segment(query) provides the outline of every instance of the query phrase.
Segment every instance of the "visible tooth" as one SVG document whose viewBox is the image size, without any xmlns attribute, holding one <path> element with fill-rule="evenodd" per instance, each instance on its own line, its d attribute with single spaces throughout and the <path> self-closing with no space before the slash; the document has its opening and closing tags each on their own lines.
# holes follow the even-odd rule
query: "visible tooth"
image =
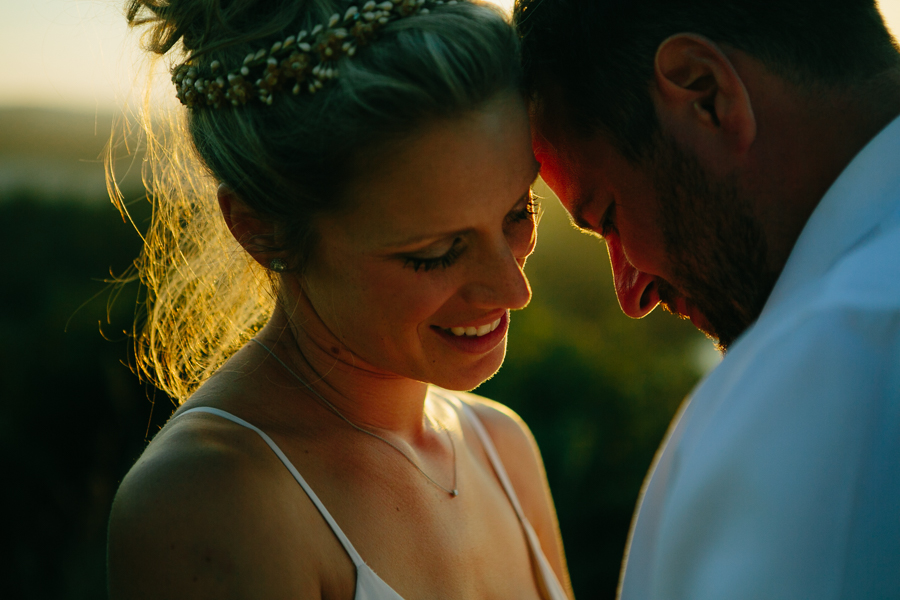
<svg viewBox="0 0 900 600">
<path fill-rule="evenodd" d="M 478 327 L 476 333 L 478 336 L 482 336 L 490 332 L 491 330 L 491 324 L 486 324 Z"/>
<path fill-rule="evenodd" d="M 462 327 L 452 327 L 450 330 L 453 334 L 457 336 L 461 336 L 465 334 L 466 332 L 466 328 Z"/>
<path fill-rule="evenodd" d="M 503 318 L 498 318 L 497 320 L 490 324 L 490 331 L 494 331 L 499 325 L 502 319 Z"/>
<path fill-rule="evenodd" d="M 465 334 L 468 336 L 476 336 L 477 334 L 477 329 L 474 327 L 470 326 L 465 328 Z"/>
</svg>

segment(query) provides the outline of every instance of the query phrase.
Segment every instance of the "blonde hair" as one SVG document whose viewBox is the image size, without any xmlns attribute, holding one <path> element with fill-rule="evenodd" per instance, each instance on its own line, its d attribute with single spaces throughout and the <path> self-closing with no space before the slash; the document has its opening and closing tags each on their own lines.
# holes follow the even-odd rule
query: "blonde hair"
<svg viewBox="0 0 900 600">
<path fill-rule="evenodd" d="M 430 120 L 450 118 L 475 109 L 503 91 L 520 91 L 518 44 L 514 31 L 496 8 L 472 1 L 432 7 L 430 12 L 392 22 L 352 58 L 341 59 L 340 76 L 314 95 L 278 94 L 271 106 L 252 104 L 237 107 L 185 109 L 164 124 L 152 123 L 146 109 L 143 118 L 147 146 L 144 179 L 153 208 L 152 218 L 136 268 L 147 291 L 147 317 L 135 326 L 136 370 L 175 400 L 183 401 L 266 322 L 275 307 L 274 280 L 240 247 L 227 230 L 216 203 L 216 185 L 226 183 L 247 206 L 276 226 L 293 270 L 300 271 L 315 249 L 315 216 L 346 207 L 351 200 L 345 192 L 357 172 L 390 160 L 388 149 Z M 127 0 L 128 24 L 147 27 L 142 40 L 147 51 L 176 63 L 190 58 L 193 64 L 239 65 L 246 55 L 302 29 L 326 22 L 331 14 L 346 11 L 351 3 L 331 0 Z"/>
</svg>

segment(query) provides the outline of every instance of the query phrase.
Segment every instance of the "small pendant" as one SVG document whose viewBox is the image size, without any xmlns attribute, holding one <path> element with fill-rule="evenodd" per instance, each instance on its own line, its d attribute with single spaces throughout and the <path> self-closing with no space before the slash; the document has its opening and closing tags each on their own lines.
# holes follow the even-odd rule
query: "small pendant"
<svg viewBox="0 0 900 600">
<path fill-rule="evenodd" d="M 450 491 L 450 496 L 453 497 L 457 497 L 459 493 L 458 489 L 454 489 Z"/>
</svg>

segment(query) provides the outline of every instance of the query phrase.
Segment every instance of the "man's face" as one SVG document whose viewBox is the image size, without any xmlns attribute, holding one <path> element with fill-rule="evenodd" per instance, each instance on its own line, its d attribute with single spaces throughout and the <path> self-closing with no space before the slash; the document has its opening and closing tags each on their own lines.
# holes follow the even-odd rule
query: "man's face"
<svg viewBox="0 0 900 600">
<path fill-rule="evenodd" d="M 534 121 L 534 149 L 541 166 L 542 177 L 564 204 L 578 226 L 600 234 L 607 240 L 617 293 L 622 309 L 633 318 L 645 316 L 660 302 L 672 313 L 688 319 L 725 349 L 757 318 L 778 276 L 766 266 L 766 240 L 762 225 L 753 214 L 753 200 L 745 195 L 733 177 L 717 180 L 708 173 L 694 156 L 680 150 L 672 140 L 658 136 L 646 158 L 638 164 L 627 161 L 602 134 L 581 140 L 544 117 Z"/>
</svg>

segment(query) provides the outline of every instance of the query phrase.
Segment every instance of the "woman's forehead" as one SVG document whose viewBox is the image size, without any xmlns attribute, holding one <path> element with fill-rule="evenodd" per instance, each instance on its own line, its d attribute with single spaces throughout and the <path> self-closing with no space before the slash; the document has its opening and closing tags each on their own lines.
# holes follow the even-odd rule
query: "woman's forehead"
<svg viewBox="0 0 900 600">
<path fill-rule="evenodd" d="M 350 190 L 352 208 L 340 217 L 342 223 L 362 227 L 364 235 L 384 239 L 449 231 L 473 226 L 473 221 L 498 214 L 505 214 L 528 189 L 536 177 L 538 168 L 532 152 L 530 131 L 524 103 L 514 98 L 504 98 L 488 105 L 482 110 L 451 119 L 434 122 L 423 128 L 382 161 L 370 160 L 370 172 L 362 173 Z"/>
</svg>

